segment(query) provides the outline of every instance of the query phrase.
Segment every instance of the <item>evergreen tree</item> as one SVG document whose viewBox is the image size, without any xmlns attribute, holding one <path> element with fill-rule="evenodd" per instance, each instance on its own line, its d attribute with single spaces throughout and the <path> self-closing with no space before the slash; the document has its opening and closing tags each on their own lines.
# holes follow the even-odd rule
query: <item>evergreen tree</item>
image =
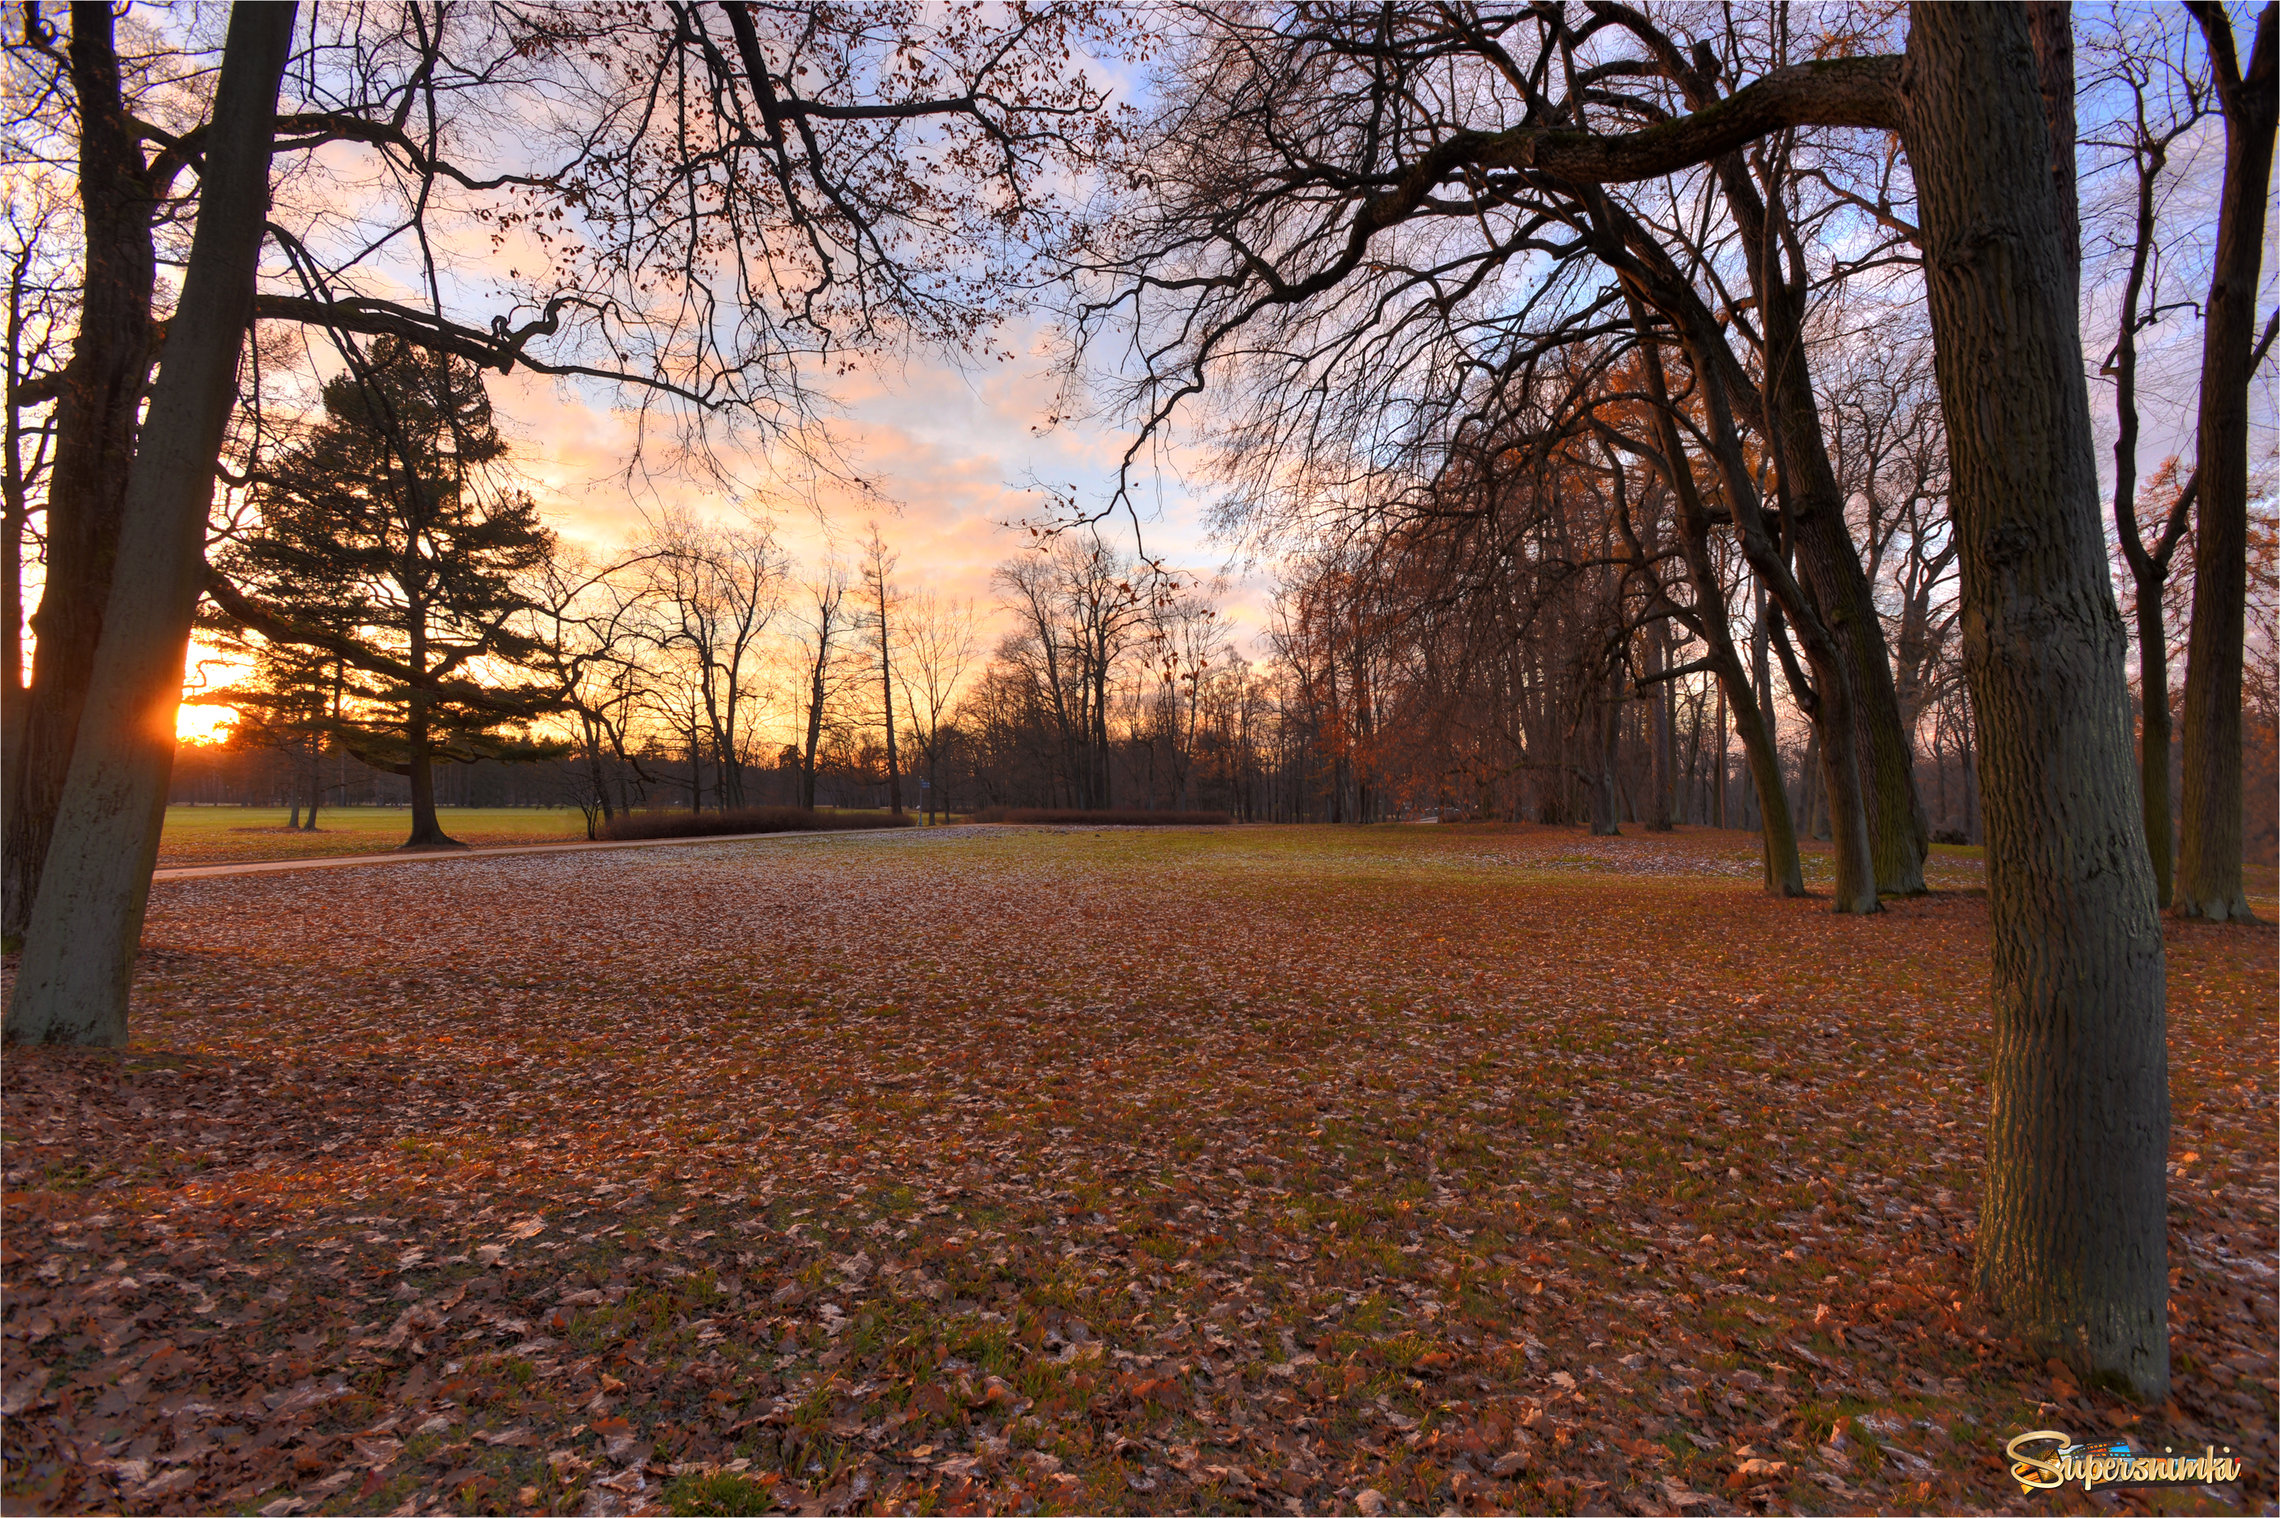
<svg viewBox="0 0 2280 1518">
<path fill-rule="evenodd" d="M 344 724 L 341 719 L 347 691 L 346 673 L 340 658 L 321 650 L 229 635 L 230 630 L 208 617 L 205 624 L 225 633 L 225 641 L 251 656 L 253 666 L 244 678 L 202 697 L 201 704 L 228 707 L 235 715 L 232 732 L 238 745 L 268 748 L 285 758 L 293 777 L 289 829 L 315 831 L 324 793 L 320 762 Z"/>
<path fill-rule="evenodd" d="M 532 741 L 527 721 L 551 702 L 540 683 L 505 684 L 501 677 L 539 663 L 544 651 L 530 618 L 529 575 L 549 558 L 555 543 L 527 493 L 507 487 L 495 467 L 505 454 L 479 368 L 383 338 L 356 367 L 324 386 L 324 414 L 305 439 L 286 449 L 256 485 L 257 524 L 217 554 L 217 567 L 248 592 L 302 623 L 334 630 L 406 671 L 396 679 L 282 650 L 255 674 L 255 708 L 313 723 L 365 763 L 408 777 L 414 816 L 406 847 L 453 847 L 435 818 L 434 763 L 550 756 L 559 746 Z M 330 699 L 310 700 L 330 675 Z"/>
</svg>

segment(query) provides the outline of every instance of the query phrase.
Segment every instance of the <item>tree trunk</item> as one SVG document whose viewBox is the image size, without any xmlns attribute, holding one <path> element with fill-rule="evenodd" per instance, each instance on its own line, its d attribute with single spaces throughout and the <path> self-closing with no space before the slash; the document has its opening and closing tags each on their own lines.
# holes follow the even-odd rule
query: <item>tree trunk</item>
<svg viewBox="0 0 2280 1518">
<path fill-rule="evenodd" d="M 827 635 L 819 632 L 819 651 L 812 675 L 809 711 L 803 752 L 800 801 L 802 807 L 812 810 L 816 804 L 816 767 L 823 713 L 827 643 L 823 641 Z"/>
<path fill-rule="evenodd" d="M 1807 749 L 1801 761 L 1799 811 L 1802 815 L 1804 836 L 1819 841 L 1826 841 L 1829 834 L 1829 820 L 1826 807 L 1827 787 L 1821 779 L 1823 749 L 1818 725 L 1809 733 Z"/>
<path fill-rule="evenodd" d="M 2139 579 L 2138 628 L 2141 675 L 2141 708 L 2139 769 L 2142 826 L 2155 883 L 2157 907 L 2168 907 L 2172 900 L 2176 846 L 2170 779 L 2173 731 L 2167 664 L 2166 627 L 2159 580 Z"/>
<path fill-rule="evenodd" d="M 898 818 L 903 814 L 892 698 L 891 674 L 887 644 L 886 611 L 883 601 L 880 609 L 881 627 L 881 668 L 882 690 L 885 707 L 885 733 L 887 780 L 890 814 Z"/>
<path fill-rule="evenodd" d="M 410 689 L 407 702 L 407 775 L 410 795 L 411 831 L 402 848 L 416 849 L 465 847 L 442 831 L 437 814 L 434 787 L 433 747 L 429 717 L 430 695 L 416 685 Z M 423 675 L 427 671 L 424 606 L 415 599 L 407 610 L 411 622 L 410 667 Z"/>
<path fill-rule="evenodd" d="M 2226 154 L 2213 273 L 2207 302 L 2197 430 L 2195 574 L 2184 699 L 2181 846 L 2173 899 L 2177 915 L 2213 921 L 2250 921 L 2243 879 L 2242 683 L 2245 636 L 2249 419 L 2248 393 L 2255 336 L 2255 307 L 2279 100 L 2274 92 L 2280 54 L 2273 5 L 2263 8 L 2245 77 L 2232 54 L 2230 21 L 2217 5 L 2191 7 L 2206 34 L 2226 127 Z"/>
<path fill-rule="evenodd" d="M 117 563 L 80 722 L 6 1020 L 7 1040 L 123 1046 L 127 1042 L 129 986 L 163 820 L 186 649 L 204 572 L 203 543 L 221 441 L 236 394 L 236 366 L 250 320 L 265 218 L 277 90 L 291 41 L 295 6 L 237 6 L 230 15 L 196 227 L 180 302 L 127 480 Z"/>
<path fill-rule="evenodd" d="M 1912 742 L 1902 720 L 1883 624 L 1844 515 L 1844 499 L 1823 443 L 1816 401 L 1804 365 L 1802 339 L 1772 344 L 1782 359 L 1768 378 L 1767 410 L 1783 443 L 1785 529 L 1795 550 L 1797 573 L 1847 673 L 1852 732 L 1876 892 L 1911 896 L 1925 891 L 1923 868 L 1929 830 L 1914 783 Z M 1837 795 L 1832 789 L 1832 830 Z M 1832 682 L 1815 670 L 1824 687 Z"/>
<path fill-rule="evenodd" d="M 1591 787 L 1590 832 L 1595 836 L 1616 836 L 1620 830 L 1617 772 L 1622 706 L 1621 664 L 1617 663 L 1596 706 L 1595 780 Z"/>
<path fill-rule="evenodd" d="M 1674 828 L 1672 801 L 1674 786 L 1674 728 L 1670 706 L 1671 682 L 1666 680 L 1653 682 L 1647 693 L 1650 758 L 1649 800 L 1643 821 L 1647 831 L 1666 832 Z M 1668 624 L 1658 623 L 1647 635 L 1649 672 L 1659 674 L 1667 665 Z"/>
<path fill-rule="evenodd" d="M 1835 844 L 1836 868 L 1832 907 L 1837 912 L 1871 914 L 1879 910 L 1871 831 L 1864 787 L 1852 670 L 1842 649 L 1816 612 L 1811 596 L 1787 569 L 1769 528 L 1733 421 L 1721 374 L 1707 365 L 1703 337 L 1697 334 L 1688 354 L 1701 386 L 1713 455 L 1745 558 L 1778 607 L 1796 629 L 1812 670 L 1811 697 L 1785 640 L 1776 640 L 1786 672 L 1801 705 L 1808 705 L 1819 742 Z M 1770 690 L 1762 693 L 1770 706 Z"/>
<path fill-rule="evenodd" d="M 1709 551 L 1710 524 L 1681 434 L 1671 410 L 1667 377 L 1660 353 L 1649 344 L 1644 367 L 1663 455 L 1659 466 L 1678 503 L 1677 522 L 1684 561 L 1692 590 L 1695 628 L 1706 644 L 1719 689 L 1720 711 L 1718 816 L 1721 827 L 1725 821 L 1726 712 L 1729 698 L 1764 821 L 1760 832 L 1764 887 L 1769 893 L 1791 898 L 1804 895 L 1800 858 L 1783 784 L 1769 707 L 1761 707 L 1734 644 L 1727 616 L 1727 598 Z M 1753 635 L 1753 653 L 1764 679 L 1765 628 L 1763 593 L 1759 590 L 1759 621 Z M 1643 304 L 1634 299 L 1630 310 L 1643 342 L 1648 339 Z"/>
<path fill-rule="evenodd" d="M 1779 463 L 1782 539 L 1796 567 L 1768 582 L 1800 635 L 1832 721 L 1844 720 L 1851 730 L 1842 739 L 1823 733 L 1827 761 L 1851 771 L 1829 794 L 1839 858 L 1839 910 L 1875 911 L 1874 894 L 1921 894 L 1928 828 L 1914 784 L 1912 743 L 1901 716 L 1881 618 L 1846 520 L 1844 495 L 1829 457 L 1806 355 L 1804 270 L 1784 266 L 1781 237 L 1741 154 L 1735 152 L 1716 163 L 1724 196 L 1749 248 L 1748 270 L 1764 326 L 1762 385 L 1755 391 L 1709 309 L 1687 281 L 1667 277 L 1657 281 L 1665 310 L 1686 334 L 1696 371 L 1718 381 L 1729 406 L 1747 407 Z M 1865 886 L 1853 886 L 1850 852 L 1857 841 Z M 1857 803 L 1862 812 L 1857 829 L 1845 812 Z"/>
<path fill-rule="evenodd" d="M 305 792 L 306 808 L 303 831 L 316 832 L 321 793 L 321 768 L 322 748 L 320 740 L 312 736 L 306 740 Z"/>
<path fill-rule="evenodd" d="M 690 783 L 690 810 L 693 815 L 701 815 L 703 797 L 702 754 L 703 734 L 693 715 L 686 737 L 691 774 Z"/>
<path fill-rule="evenodd" d="M 58 396 L 54 458 L 48 481 L 47 560 L 40 606 L 29 621 L 37 645 L 19 732 L 11 732 L 0 881 L 0 940 L 13 945 L 24 936 L 52 836 L 108 602 L 135 444 L 138 412 L 151 355 L 154 268 L 151 189 L 133 126 L 124 108 L 110 5 L 83 1 L 71 7 L 70 77 L 78 103 L 79 182 L 85 267 L 79 326 Z"/>
<path fill-rule="evenodd" d="M 1978 1243 L 1979 1290 L 2031 1340 L 2065 1356 L 2083 1373 L 2158 1401 L 2168 1388 L 2165 1174 L 2169 1129 L 2162 939 L 2135 803 L 2121 622 L 2108 572 L 2063 206 L 2049 169 L 2049 144 L 2025 13 L 2017 4 L 1915 5 L 1902 81 L 1904 135 L 1920 197 L 1927 290 L 1952 471 L 1951 515 L 1962 545 L 1962 639 L 1983 771 L 1993 961 L 1994 1099 Z"/>
</svg>

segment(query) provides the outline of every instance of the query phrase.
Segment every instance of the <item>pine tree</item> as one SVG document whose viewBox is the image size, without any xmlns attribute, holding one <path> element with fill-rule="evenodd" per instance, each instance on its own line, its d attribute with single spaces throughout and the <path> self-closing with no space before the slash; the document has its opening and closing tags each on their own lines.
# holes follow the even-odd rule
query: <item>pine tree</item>
<svg viewBox="0 0 2280 1518">
<path fill-rule="evenodd" d="M 396 679 L 334 664 L 334 696 L 317 711 L 291 693 L 316 672 L 297 668 L 308 661 L 286 654 L 254 683 L 269 693 L 260 704 L 300 712 L 363 762 L 409 779 L 413 816 L 408 848 L 456 846 L 435 818 L 434 763 L 548 756 L 559 746 L 532 741 L 527 720 L 548 704 L 543 686 L 498 684 L 500 672 L 537 663 L 543 649 L 528 618 L 527 576 L 549 558 L 555 543 L 528 494 L 504 485 L 496 467 L 506 454 L 478 368 L 383 339 L 359 364 L 323 387 L 324 414 L 305 438 L 286 449 L 256 486 L 257 524 L 215 556 L 223 574 L 299 623 L 332 629 L 408 672 Z"/>
</svg>

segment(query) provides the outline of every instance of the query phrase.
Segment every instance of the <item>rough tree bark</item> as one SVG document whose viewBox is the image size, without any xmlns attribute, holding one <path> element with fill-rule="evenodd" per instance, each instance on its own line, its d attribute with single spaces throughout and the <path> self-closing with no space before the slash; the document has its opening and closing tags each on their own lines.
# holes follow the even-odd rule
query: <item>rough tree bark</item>
<svg viewBox="0 0 2280 1518">
<path fill-rule="evenodd" d="M 2220 6 L 2203 0 L 2188 6 L 2203 30 L 2226 129 L 2226 153 L 2214 265 L 2206 309 L 2197 430 L 2195 574 L 2184 697 L 2181 844 L 2172 908 L 2180 916 L 2215 921 L 2251 921 L 2243 880 L 2242 682 L 2245 640 L 2249 416 L 2248 393 L 2255 343 L 2255 309 L 2276 128 L 2280 121 L 2279 6 L 2269 1 L 2261 10 L 2246 72 L 2234 51 L 2231 23 Z"/>
<path fill-rule="evenodd" d="M 79 177 L 85 268 L 80 321 L 58 396 L 56 451 L 49 479 L 48 557 L 41 603 L 29 622 L 38 642 L 20 732 L 11 736 L 4 848 L 0 848 L 0 942 L 21 942 L 48 852 L 103 620 L 135 442 L 137 412 L 150 360 L 154 254 L 149 176 L 124 102 L 110 5 L 84 1 L 71 6 L 70 75 L 78 109 Z"/>
<path fill-rule="evenodd" d="M 2032 1339 L 2062 1353 L 2083 1372 L 2158 1400 L 2168 1387 L 2165 1173 L 2169 1128 L 2162 937 L 2135 806 L 2122 624 L 2108 576 L 2064 209 L 2049 169 L 2049 143 L 2026 16 L 2019 5 L 1915 5 L 1902 82 L 1903 133 L 1922 203 L 1926 284 L 1953 476 L 1951 513 L 1961 539 L 1965 669 L 1980 732 L 1993 942 L 1994 1096 L 1978 1244 L 1979 1290 Z"/>
<path fill-rule="evenodd" d="M 238 6 L 231 12 L 209 139 L 202 200 L 180 302 L 127 477 L 117 562 L 76 738 L 6 1020 L 7 1041 L 124 1045 L 128 1030 L 128 990 L 162 823 L 192 613 L 204 582 L 204 537 L 222 437 L 236 394 L 236 366 L 251 317 L 258 256 L 264 234 L 276 98 L 295 20 L 295 5 Z"/>
</svg>

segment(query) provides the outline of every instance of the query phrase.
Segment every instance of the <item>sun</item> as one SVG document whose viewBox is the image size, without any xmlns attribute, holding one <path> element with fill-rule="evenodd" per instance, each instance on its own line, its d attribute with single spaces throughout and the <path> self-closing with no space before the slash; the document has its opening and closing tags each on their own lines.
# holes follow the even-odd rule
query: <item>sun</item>
<svg viewBox="0 0 2280 1518">
<path fill-rule="evenodd" d="M 184 699 L 176 716 L 177 743 L 210 743 L 220 741 L 238 718 L 234 709 L 226 705 L 198 703 L 199 694 L 231 685 L 253 667 L 247 657 L 193 640 L 185 660 Z"/>
</svg>

